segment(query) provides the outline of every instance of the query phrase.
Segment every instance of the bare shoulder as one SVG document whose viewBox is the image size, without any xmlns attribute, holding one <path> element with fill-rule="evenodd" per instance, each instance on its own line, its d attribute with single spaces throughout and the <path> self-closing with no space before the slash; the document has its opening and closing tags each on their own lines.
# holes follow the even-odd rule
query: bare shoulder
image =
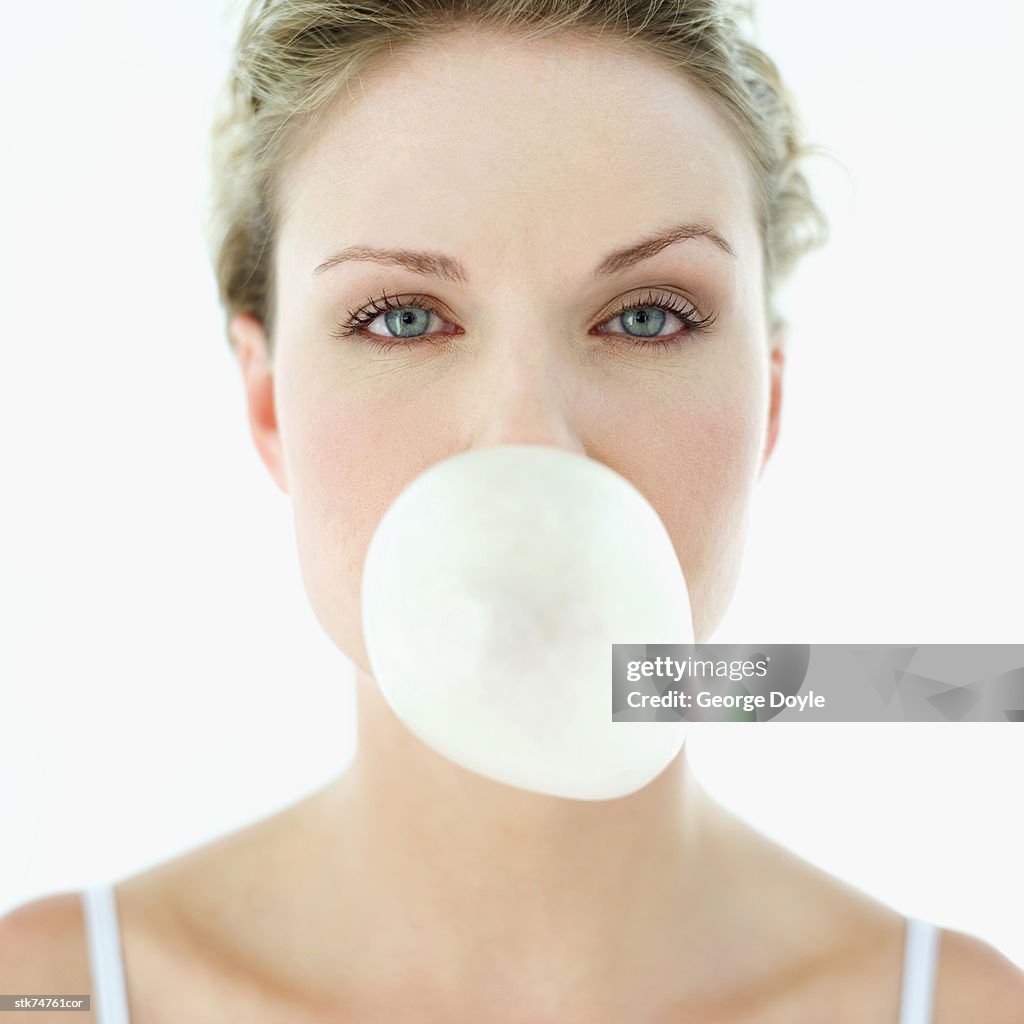
<svg viewBox="0 0 1024 1024">
<path fill-rule="evenodd" d="M 750 929 L 762 947 L 775 949 L 798 966 L 793 972 L 773 964 L 775 976 L 795 979 L 780 994 L 771 1019 L 793 1021 L 857 1021 L 894 1019 L 900 1000 L 907 919 L 889 905 L 818 868 L 761 834 L 751 835 L 730 820 L 733 849 L 744 849 L 758 866 L 761 880 L 770 877 L 772 885 L 744 893 L 737 919 L 751 920 L 743 907 L 759 906 L 759 912 Z M 950 929 L 941 929 L 931 1024 L 1024 1024 L 1024 972 L 998 950 L 976 936 Z M 785 920 L 786 934 L 775 940 L 771 930 Z"/>
<path fill-rule="evenodd" d="M 0 992 L 11 994 L 85 994 L 91 992 L 91 979 L 84 929 L 84 917 L 79 893 L 65 892 L 38 899 L 14 908 L 0 918 Z M 26 1020 L 40 1020 L 38 1012 L 23 1015 Z M 23 1018 L 16 1012 L 10 1019 L 9 1024 Z"/>
<path fill-rule="evenodd" d="M 47 977 L 77 977 L 81 980 L 88 980 L 88 959 L 84 939 L 84 916 L 79 893 L 65 892 L 38 899 L 14 908 L 0 918 L 0 979 L 8 983 L 17 981 L 19 976 L 40 981 Z M 11 989 L 8 984 L 2 991 L 15 991 L 19 988 Z"/>
<path fill-rule="evenodd" d="M 146 1024 L 168 1024 L 177 1019 L 178 995 L 185 990 L 194 996 L 197 1004 L 225 1011 L 225 1017 L 201 1019 L 233 1019 L 237 1008 L 239 1019 L 262 1020 L 258 987 L 236 974 L 228 951 L 209 941 L 210 930 L 197 929 L 196 922 L 216 921 L 238 902 L 236 890 L 226 883 L 235 871 L 250 879 L 256 872 L 250 861 L 265 848 L 256 841 L 257 828 L 228 835 L 120 880 L 112 885 L 130 1020 Z M 0 993 L 70 995 L 93 994 L 85 909 L 80 891 L 66 891 L 19 905 L 0 916 Z M 37 1010 L 5 1012 L 3 1024 L 37 1024 L 57 1017 Z M 83 1024 L 94 1019 L 92 1012 L 74 1015 Z"/>
<path fill-rule="evenodd" d="M 975 1021 L 984 1021 L 988 1024 L 1024 1024 L 1024 972 L 998 950 L 977 937 L 953 930 L 943 929 L 940 936 L 934 1007 L 934 1024 L 963 1024 Z"/>
</svg>

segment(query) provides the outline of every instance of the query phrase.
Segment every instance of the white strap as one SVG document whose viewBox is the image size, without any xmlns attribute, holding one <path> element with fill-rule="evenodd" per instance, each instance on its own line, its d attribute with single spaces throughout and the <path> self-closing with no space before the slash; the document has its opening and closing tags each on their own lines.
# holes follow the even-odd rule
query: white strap
<svg viewBox="0 0 1024 1024">
<path fill-rule="evenodd" d="M 129 1024 L 129 1020 L 119 927 L 114 889 L 110 883 L 93 885 L 81 891 L 84 910 L 93 989 L 91 1009 L 98 1024 Z"/>
<path fill-rule="evenodd" d="M 899 1024 L 930 1024 L 932 1017 L 932 1007 L 937 961 L 939 930 L 935 923 L 911 917 L 906 920 L 904 963 Z"/>
</svg>

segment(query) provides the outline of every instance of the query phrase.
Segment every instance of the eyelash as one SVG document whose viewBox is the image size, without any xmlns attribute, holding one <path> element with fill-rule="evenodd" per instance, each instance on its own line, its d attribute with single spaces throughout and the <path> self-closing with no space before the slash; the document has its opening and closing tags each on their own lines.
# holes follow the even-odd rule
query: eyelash
<svg viewBox="0 0 1024 1024">
<path fill-rule="evenodd" d="M 384 312 L 408 307 L 425 309 L 440 319 L 445 319 L 427 297 L 417 295 L 402 303 L 397 295 L 390 297 L 385 293 L 378 299 L 374 299 L 366 306 L 348 313 L 348 321 L 338 324 L 330 336 L 341 339 L 357 335 L 360 343 L 370 345 L 375 351 L 380 352 L 422 343 L 443 344 L 426 335 L 403 339 L 373 340 L 378 337 L 364 332 L 365 328 Z M 626 302 L 601 324 L 611 321 L 626 312 L 646 308 L 658 308 L 675 314 L 684 324 L 684 331 L 662 338 L 654 337 L 647 339 L 633 338 L 630 348 L 646 348 L 661 352 L 676 348 L 692 337 L 699 337 L 710 328 L 717 316 L 713 313 L 701 318 L 694 308 L 679 297 L 670 294 L 649 292 L 644 300 Z"/>
</svg>

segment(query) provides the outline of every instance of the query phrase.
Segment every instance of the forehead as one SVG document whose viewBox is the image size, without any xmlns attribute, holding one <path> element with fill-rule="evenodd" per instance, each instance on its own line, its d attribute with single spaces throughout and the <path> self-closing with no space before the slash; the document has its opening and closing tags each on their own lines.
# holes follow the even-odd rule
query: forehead
<svg viewBox="0 0 1024 1024">
<path fill-rule="evenodd" d="M 458 252 L 487 270 L 536 264 L 540 252 L 556 258 L 589 260 L 612 239 L 625 240 L 672 220 L 707 223 L 731 240 L 741 253 L 758 244 L 753 190 L 749 170 L 734 129 L 698 86 L 635 43 L 576 35 L 533 40 L 474 29 L 459 29 L 383 56 L 351 80 L 284 169 L 279 184 L 278 255 L 283 268 L 295 262 L 314 267 L 327 252 L 348 240 Z"/>
</svg>

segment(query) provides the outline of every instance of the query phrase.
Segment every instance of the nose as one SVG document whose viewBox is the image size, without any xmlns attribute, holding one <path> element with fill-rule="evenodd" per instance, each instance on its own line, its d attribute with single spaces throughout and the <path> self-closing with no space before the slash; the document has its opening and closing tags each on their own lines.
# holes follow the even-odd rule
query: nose
<svg viewBox="0 0 1024 1024">
<path fill-rule="evenodd" d="M 477 424 L 470 447 L 486 447 L 503 444 L 529 444 L 554 446 L 582 455 L 587 454 L 579 429 L 580 398 L 583 385 L 580 368 L 560 350 L 555 339 L 525 339 L 521 337 L 499 347 L 504 356 L 487 369 L 487 386 L 478 391 Z"/>
</svg>

